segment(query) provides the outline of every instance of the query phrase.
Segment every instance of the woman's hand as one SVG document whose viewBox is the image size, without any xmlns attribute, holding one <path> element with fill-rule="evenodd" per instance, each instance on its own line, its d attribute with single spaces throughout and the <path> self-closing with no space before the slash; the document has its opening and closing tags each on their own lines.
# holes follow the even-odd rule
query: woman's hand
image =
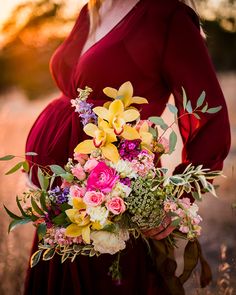
<svg viewBox="0 0 236 295">
<path fill-rule="evenodd" d="M 171 234 L 175 229 L 175 227 L 173 226 L 171 226 L 171 218 L 169 217 L 165 217 L 163 220 L 162 224 L 159 227 L 153 228 L 149 230 L 143 232 L 143 233 L 145 236 L 156 240 L 160 240 L 165 238 Z"/>
</svg>

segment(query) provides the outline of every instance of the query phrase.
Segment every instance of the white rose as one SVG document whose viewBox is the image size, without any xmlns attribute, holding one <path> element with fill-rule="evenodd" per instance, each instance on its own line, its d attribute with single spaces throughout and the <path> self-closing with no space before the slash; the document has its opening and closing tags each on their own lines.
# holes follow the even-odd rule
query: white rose
<svg viewBox="0 0 236 295">
<path fill-rule="evenodd" d="M 90 236 L 92 241 L 93 241 L 94 249 L 102 254 L 110 254 L 112 255 L 116 253 L 121 250 L 125 249 L 126 246 L 125 241 L 129 240 L 129 235 L 128 231 L 124 230 L 121 231 L 117 234 L 112 233 L 105 231 L 99 230 L 101 231 L 96 231 L 92 232 Z"/>
<path fill-rule="evenodd" d="M 96 207 L 87 207 L 86 211 L 89 216 L 91 221 L 94 222 L 98 221 L 101 225 L 104 225 L 106 223 L 109 212 L 106 208 L 107 207 L 98 206 Z"/>
<path fill-rule="evenodd" d="M 123 178 L 127 177 L 132 178 L 137 178 L 138 176 L 138 174 L 134 172 L 134 171 L 129 161 L 121 160 L 120 160 L 116 163 L 109 163 L 109 165 L 117 171 Z"/>
</svg>

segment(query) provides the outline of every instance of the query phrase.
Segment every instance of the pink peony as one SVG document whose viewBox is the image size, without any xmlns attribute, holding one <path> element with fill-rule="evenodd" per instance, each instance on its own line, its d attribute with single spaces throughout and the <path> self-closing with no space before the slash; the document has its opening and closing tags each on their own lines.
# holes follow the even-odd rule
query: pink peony
<svg viewBox="0 0 236 295">
<path fill-rule="evenodd" d="M 71 197 L 75 197 L 82 198 L 84 196 L 85 192 L 85 188 L 80 187 L 76 185 L 74 185 L 70 187 L 70 191 L 69 193 Z"/>
<path fill-rule="evenodd" d="M 84 165 L 87 159 L 88 159 L 88 155 L 79 153 L 74 153 L 74 159 L 80 163 L 82 165 Z"/>
<path fill-rule="evenodd" d="M 113 198 L 108 201 L 107 200 L 106 206 L 109 211 L 116 215 L 118 215 L 122 213 L 126 210 L 126 207 L 124 203 L 123 199 L 122 199 L 119 197 L 115 197 Z"/>
<path fill-rule="evenodd" d="M 108 166 L 103 162 L 99 162 L 96 167 L 92 170 L 87 180 L 87 189 L 90 190 L 99 190 L 104 193 L 109 193 L 112 189 L 119 178 L 119 177 L 116 172 L 116 170 Z"/>
<path fill-rule="evenodd" d="M 86 175 L 83 169 L 83 168 L 80 163 L 76 164 L 71 170 L 72 174 L 80 180 L 82 181 L 83 180 L 86 178 Z"/>
<path fill-rule="evenodd" d="M 93 159 L 90 159 L 85 163 L 84 168 L 85 172 L 89 172 L 90 173 L 97 165 L 99 163 L 96 159 L 92 158 Z"/>
<path fill-rule="evenodd" d="M 88 206 L 92 206 L 92 207 L 101 205 L 105 199 L 105 197 L 103 193 L 94 191 L 89 191 L 87 192 L 86 192 L 83 199 L 84 203 L 88 205 Z"/>
</svg>

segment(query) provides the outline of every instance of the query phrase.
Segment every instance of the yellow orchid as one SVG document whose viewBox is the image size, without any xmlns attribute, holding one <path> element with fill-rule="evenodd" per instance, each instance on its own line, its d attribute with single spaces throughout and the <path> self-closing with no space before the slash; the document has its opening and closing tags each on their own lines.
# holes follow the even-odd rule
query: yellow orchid
<svg viewBox="0 0 236 295">
<path fill-rule="evenodd" d="M 93 140 L 86 140 L 77 145 L 77 146 L 74 151 L 78 153 L 86 154 L 90 154 L 98 148 L 100 148 L 101 151 L 103 156 L 109 160 L 113 162 L 117 162 L 119 159 L 119 155 L 118 151 L 116 147 L 112 142 L 118 141 L 114 132 L 109 126 L 108 122 L 105 121 L 99 118 L 98 121 L 98 127 L 94 124 L 90 123 L 86 125 L 85 124 L 84 131 L 89 136 L 93 137 Z"/>
<path fill-rule="evenodd" d="M 139 118 L 140 114 L 137 110 L 132 109 L 126 110 L 124 108 L 122 101 L 117 99 L 111 103 L 108 109 L 104 107 L 95 107 L 93 110 L 96 115 L 101 118 L 105 120 L 109 123 L 109 127 L 113 128 L 116 135 L 121 135 L 123 138 L 131 140 L 140 138 L 139 134 L 138 133 L 136 129 L 126 124 L 127 122 L 131 122 Z"/>
<path fill-rule="evenodd" d="M 132 104 L 146 104 L 149 102 L 145 98 L 137 96 L 133 96 L 133 87 L 130 81 L 126 81 L 128 82 L 123 83 L 118 90 L 114 88 L 108 87 L 104 88 L 103 91 L 107 96 L 114 99 L 118 99 L 122 101 L 124 105 L 125 109 L 126 108 Z M 105 107 L 108 107 L 110 103 L 111 102 L 109 102 L 105 104 Z"/>
<path fill-rule="evenodd" d="M 86 205 L 81 198 L 74 198 L 73 200 L 73 204 L 74 208 L 73 209 L 69 209 L 65 211 L 68 217 L 72 223 L 66 228 L 65 235 L 71 237 L 77 237 L 82 236 L 83 240 L 87 243 L 90 243 L 90 227 L 92 224 L 89 217 L 84 209 L 86 208 Z"/>
<path fill-rule="evenodd" d="M 139 134 L 142 141 L 141 144 L 142 148 L 147 150 L 149 151 L 153 150 L 152 149 L 151 145 L 153 141 L 153 136 L 149 131 L 149 125 L 147 121 L 143 121 L 140 125 L 139 130 Z"/>
</svg>

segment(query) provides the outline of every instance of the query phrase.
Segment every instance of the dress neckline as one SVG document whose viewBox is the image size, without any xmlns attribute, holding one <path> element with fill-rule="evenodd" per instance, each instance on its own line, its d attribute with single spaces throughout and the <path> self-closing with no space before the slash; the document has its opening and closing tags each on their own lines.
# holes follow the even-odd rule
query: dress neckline
<svg viewBox="0 0 236 295">
<path fill-rule="evenodd" d="M 97 45 L 112 34 L 120 25 L 126 21 L 133 12 L 144 0 L 139 0 L 121 19 L 102 37 L 93 44 L 87 49 L 83 52 L 82 53 L 85 44 L 87 40 L 90 28 L 90 22 L 88 22 L 87 31 L 86 35 L 85 40 L 83 43 L 82 50 L 81 49 L 82 55 L 80 52 L 79 60 L 83 58 L 86 55 Z M 88 6 L 86 3 L 87 13 L 87 17 L 88 15 Z"/>
</svg>

